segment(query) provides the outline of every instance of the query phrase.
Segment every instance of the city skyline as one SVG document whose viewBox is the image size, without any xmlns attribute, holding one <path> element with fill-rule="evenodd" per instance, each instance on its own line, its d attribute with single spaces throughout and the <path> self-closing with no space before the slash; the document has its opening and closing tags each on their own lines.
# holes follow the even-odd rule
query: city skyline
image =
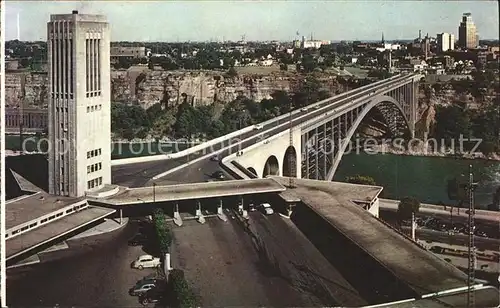
<svg viewBox="0 0 500 308">
<path fill-rule="evenodd" d="M 409 1 L 401 2 L 384 1 L 376 2 L 343 2 L 339 1 L 317 2 L 274 2 L 220 1 L 212 2 L 204 1 L 152 2 L 141 1 L 133 2 L 103 2 L 78 1 L 53 3 L 24 1 L 11 1 L 6 3 L 6 40 L 17 39 L 17 17 L 19 12 L 20 39 L 24 41 L 46 40 L 45 24 L 50 14 L 64 14 L 76 9 L 82 14 L 99 14 L 106 15 L 112 27 L 112 41 L 177 41 L 240 40 L 244 34 L 248 41 L 280 40 L 285 41 L 297 38 L 297 34 L 327 40 L 378 40 L 384 32 L 385 40 L 399 40 L 412 39 L 418 36 L 418 30 L 422 30 L 422 35 L 436 36 L 437 33 L 445 32 L 457 35 L 458 27 L 463 13 L 470 12 L 478 30 L 481 39 L 495 39 L 499 37 L 498 24 L 498 5 L 497 1 L 467 2 L 413 2 Z M 314 18 L 305 18 L 301 16 L 314 16 Z"/>
</svg>

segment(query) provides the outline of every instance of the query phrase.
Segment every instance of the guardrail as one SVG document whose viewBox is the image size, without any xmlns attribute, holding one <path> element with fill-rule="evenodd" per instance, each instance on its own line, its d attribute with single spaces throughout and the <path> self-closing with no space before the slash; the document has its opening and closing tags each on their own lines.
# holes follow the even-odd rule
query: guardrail
<svg viewBox="0 0 500 308">
<path fill-rule="evenodd" d="M 249 170 L 240 164 L 236 161 L 231 161 L 232 164 L 247 176 L 251 179 L 253 179 L 258 178 L 258 176 L 249 171 Z"/>
<path fill-rule="evenodd" d="M 178 153 L 161 154 L 139 157 L 112 160 L 110 165 L 115 166 L 124 165 L 138 163 L 156 161 L 179 158 L 188 155 L 198 152 L 214 145 L 248 132 L 252 131 L 255 126 L 251 125 L 242 129 L 228 134 L 202 143 L 184 150 L 177 152 Z"/>
</svg>

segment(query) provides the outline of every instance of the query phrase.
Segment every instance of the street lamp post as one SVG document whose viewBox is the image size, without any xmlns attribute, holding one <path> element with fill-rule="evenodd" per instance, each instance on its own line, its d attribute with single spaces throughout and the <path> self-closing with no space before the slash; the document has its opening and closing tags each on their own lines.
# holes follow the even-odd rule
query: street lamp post
<svg viewBox="0 0 500 308">
<path fill-rule="evenodd" d="M 155 195 L 155 191 L 156 183 L 153 183 L 153 201 L 155 204 L 156 200 Z"/>
</svg>

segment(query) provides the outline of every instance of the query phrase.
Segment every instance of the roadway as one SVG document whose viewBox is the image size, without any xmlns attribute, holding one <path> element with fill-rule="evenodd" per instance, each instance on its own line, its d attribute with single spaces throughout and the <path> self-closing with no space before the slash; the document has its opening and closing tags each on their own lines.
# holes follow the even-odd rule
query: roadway
<svg viewBox="0 0 500 308">
<path fill-rule="evenodd" d="M 435 205 L 429 204 L 421 204 L 417 216 L 436 216 L 447 219 L 450 219 L 451 214 L 450 211 L 451 207 L 447 207 L 446 209 L 442 206 Z M 500 212 L 496 211 L 479 210 L 477 208 L 474 216 L 476 223 L 480 221 L 484 223 L 488 223 L 497 226 L 500 222 Z M 385 199 L 380 199 L 379 203 L 380 205 L 380 210 L 395 212 L 397 211 L 399 201 L 395 200 Z M 453 220 L 459 220 L 463 222 L 468 220 L 467 208 L 461 208 L 453 207 Z"/>
<path fill-rule="evenodd" d="M 290 118 L 283 118 L 263 125 L 262 129 L 248 132 L 226 141 L 208 147 L 198 152 L 187 155 L 179 158 L 160 161 L 138 163 L 112 167 L 112 183 L 130 187 L 139 187 L 152 185 L 150 179 L 157 175 L 187 163 L 191 161 L 227 147 L 229 147 L 218 155 L 222 158 L 248 147 L 271 136 L 276 135 L 289 128 L 289 125 L 279 126 L 290 122 Z M 350 92 L 349 96 L 345 98 L 345 93 L 333 98 L 317 103 L 321 107 L 307 113 L 301 112 L 297 113 L 292 116 L 292 125 L 297 126 L 302 123 L 318 117 L 337 108 L 345 106 L 346 101 L 353 101 L 362 97 L 366 96 L 373 91 L 387 87 L 409 78 L 407 74 L 381 84 L 372 84 L 365 88 L 359 88 Z M 210 164 L 208 156 L 201 164 L 191 165 L 196 170 L 205 170 L 205 166 Z M 181 182 L 180 178 L 176 176 L 183 174 L 185 170 L 181 170 L 168 178 Z M 199 182 L 199 177 L 194 181 L 184 177 L 187 182 Z M 241 145 L 230 146 L 240 141 L 245 140 Z M 309 111 L 313 108 L 309 106 Z"/>
<path fill-rule="evenodd" d="M 436 242 L 460 246 L 468 247 L 468 235 L 462 234 L 455 234 L 451 235 L 444 232 L 426 229 L 416 229 L 416 237 L 420 240 Z M 476 248 L 484 250 L 488 250 L 497 251 L 500 246 L 500 240 L 496 239 L 475 236 L 474 241 Z M 410 232 L 410 227 L 403 227 L 403 230 Z"/>
</svg>

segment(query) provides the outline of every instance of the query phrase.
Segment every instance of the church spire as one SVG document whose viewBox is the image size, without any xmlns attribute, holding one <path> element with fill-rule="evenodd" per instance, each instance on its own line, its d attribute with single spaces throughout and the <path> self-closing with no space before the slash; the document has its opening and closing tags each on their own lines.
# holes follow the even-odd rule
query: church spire
<svg viewBox="0 0 500 308">
<path fill-rule="evenodd" d="M 382 40 L 381 41 L 383 45 L 385 42 L 384 38 L 384 34 L 382 31 Z"/>
</svg>

